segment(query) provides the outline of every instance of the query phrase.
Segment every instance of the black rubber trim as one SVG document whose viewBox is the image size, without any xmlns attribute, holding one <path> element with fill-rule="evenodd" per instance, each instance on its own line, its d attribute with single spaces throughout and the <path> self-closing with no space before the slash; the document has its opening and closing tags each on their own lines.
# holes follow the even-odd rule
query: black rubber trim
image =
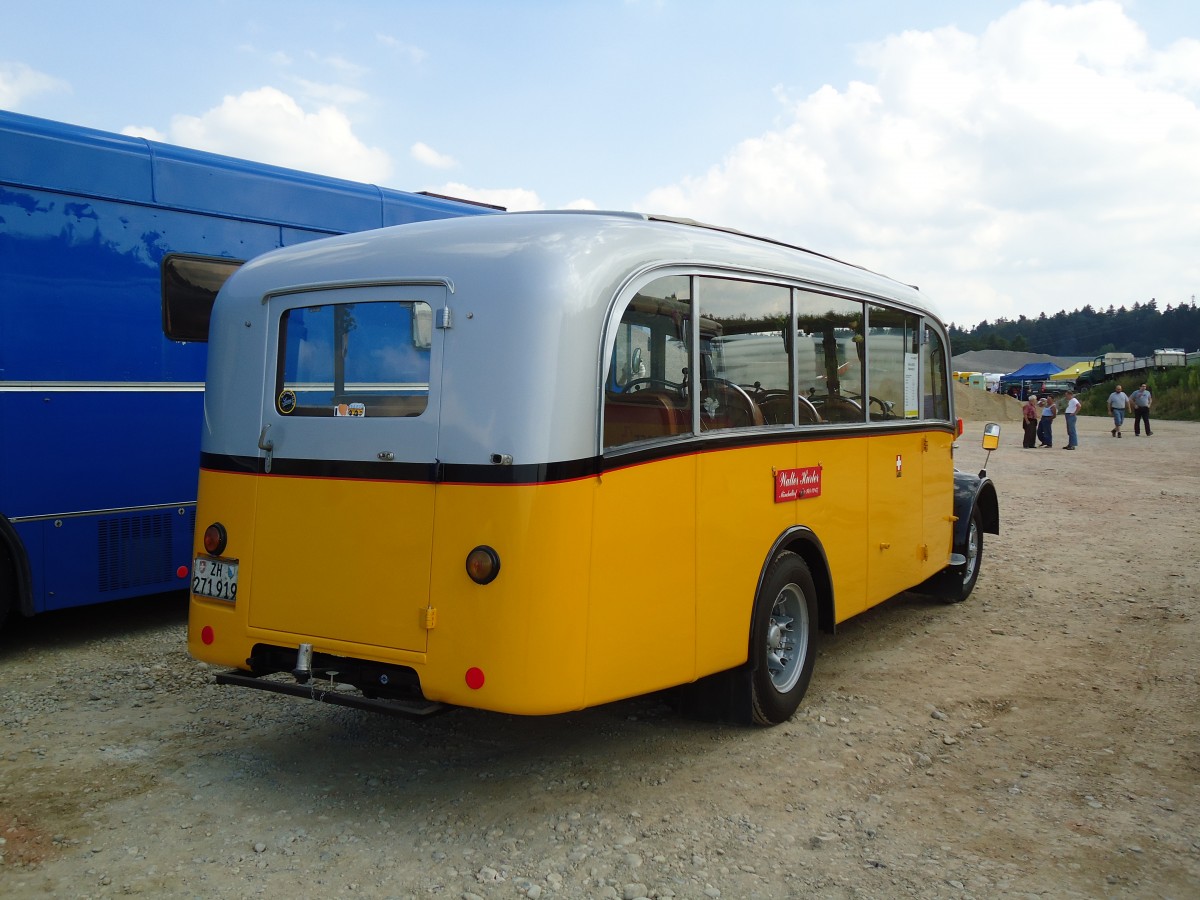
<svg viewBox="0 0 1200 900">
<path fill-rule="evenodd" d="M 206 470 L 277 477 L 296 477 L 404 482 L 494 485 L 528 485 L 558 483 L 582 479 L 646 463 L 738 448 L 783 444 L 819 442 L 916 432 L 954 432 L 950 423 L 920 423 L 883 426 L 867 424 L 829 428 L 732 430 L 689 437 L 642 447 L 620 448 L 602 456 L 563 461 L 509 465 L 328 460 L 314 460 L 273 456 L 271 473 L 265 473 L 265 458 L 206 453 L 201 453 L 201 467 Z"/>
</svg>

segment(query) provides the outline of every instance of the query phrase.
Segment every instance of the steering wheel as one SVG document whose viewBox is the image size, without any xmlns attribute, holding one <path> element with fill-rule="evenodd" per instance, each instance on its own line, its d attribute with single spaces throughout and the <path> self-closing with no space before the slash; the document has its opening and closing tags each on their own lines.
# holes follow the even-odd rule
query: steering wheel
<svg viewBox="0 0 1200 900">
<path fill-rule="evenodd" d="M 868 412 L 871 414 L 872 418 L 889 419 L 897 417 L 894 412 L 895 403 L 890 401 L 885 401 L 873 396 L 869 396 Z M 878 416 L 873 412 L 876 407 L 878 407 Z"/>
</svg>

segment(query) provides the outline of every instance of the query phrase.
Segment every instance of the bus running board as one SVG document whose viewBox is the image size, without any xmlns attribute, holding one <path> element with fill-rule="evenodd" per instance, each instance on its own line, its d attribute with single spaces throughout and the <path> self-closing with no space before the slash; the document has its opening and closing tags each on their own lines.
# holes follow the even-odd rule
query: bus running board
<svg viewBox="0 0 1200 900">
<path fill-rule="evenodd" d="M 425 718 L 455 708 L 451 705 L 433 701 L 410 701 L 395 699 L 376 699 L 329 689 L 324 689 L 317 683 L 302 684 L 273 681 L 251 675 L 239 670 L 232 670 L 216 674 L 215 681 L 219 684 L 247 687 L 360 709 L 417 719 Z"/>
</svg>

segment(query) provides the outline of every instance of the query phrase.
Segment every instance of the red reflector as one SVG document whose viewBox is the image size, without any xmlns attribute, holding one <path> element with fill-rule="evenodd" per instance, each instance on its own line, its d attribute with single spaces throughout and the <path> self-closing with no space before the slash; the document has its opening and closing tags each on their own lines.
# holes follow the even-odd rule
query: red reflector
<svg viewBox="0 0 1200 900">
<path fill-rule="evenodd" d="M 468 669 L 465 676 L 465 680 L 468 687 L 473 690 L 477 690 L 481 688 L 485 681 L 485 676 L 481 669 L 475 667 Z"/>
<path fill-rule="evenodd" d="M 187 578 L 189 572 L 188 567 L 180 565 L 177 569 L 177 577 L 181 579 Z"/>
<path fill-rule="evenodd" d="M 956 423 L 956 433 L 960 438 L 964 431 L 964 423 L 962 418 L 957 418 Z"/>
<path fill-rule="evenodd" d="M 204 626 L 201 632 L 201 640 L 206 645 L 211 645 L 215 638 L 214 632 L 212 626 Z"/>
</svg>

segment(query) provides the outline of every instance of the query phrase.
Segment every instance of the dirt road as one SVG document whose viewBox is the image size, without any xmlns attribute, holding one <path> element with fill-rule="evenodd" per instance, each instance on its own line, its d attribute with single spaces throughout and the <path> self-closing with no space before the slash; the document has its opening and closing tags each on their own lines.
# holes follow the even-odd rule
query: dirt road
<svg viewBox="0 0 1200 900">
<path fill-rule="evenodd" d="M 765 731 L 680 718 L 660 696 L 572 714 L 532 720 L 462 710 L 419 723 L 211 684 L 211 673 L 184 654 L 185 602 L 175 597 L 17 622 L 0 635 L 0 894 L 6 897 L 230 897 L 733 898 L 1200 897 L 1200 624 L 1199 424 L 1156 422 L 1154 437 L 1111 439 L 1105 420 L 1083 419 L 1079 451 L 1020 449 L 1019 423 L 1010 423 L 988 467 L 1001 496 L 1002 535 L 988 540 L 978 589 L 966 603 L 948 607 L 906 594 L 846 625 L 823 643 L 810 693 L 793 721 Z M 959 467 L 979 468 L 978 421 L 960 443 Z"/>
</svg>

